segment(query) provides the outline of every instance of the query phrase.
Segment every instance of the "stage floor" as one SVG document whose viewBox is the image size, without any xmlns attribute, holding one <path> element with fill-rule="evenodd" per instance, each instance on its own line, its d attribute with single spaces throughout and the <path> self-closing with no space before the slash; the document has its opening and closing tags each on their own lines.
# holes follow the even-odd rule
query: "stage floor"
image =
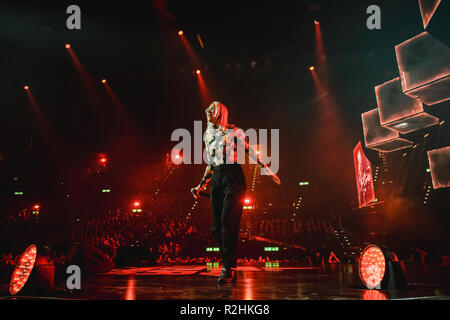
<svg viewBox="0 0 450 320">
<path fill-rule="evenodd" d="M 440 266 L 406 266 L 407 273 L 408 289 L 404 291 L 383 291 L 365 290 L 361 287 L 355 265 L 327 265 L 325 269 L 284 263 L 280 262 L 278 267 L 267 267 L 263 264 L 256 263 L 239 266 L 237 271 L 238 279 L 234 284 L 217 285 L 217 277 L 221 268 L 202 265 L 188 265 L 114 269 L 108 273 L 87 276 L 82 283 L 82 289 L 70 291 L 65 286 L 65 281 L 56 281 L 53 293 L 47 297 L 14 297 L 19 299 L 36 298 L 52 299 L 125 300 L 219 300 L 223 299 L 244 300 L 336 300 L 349 299 L 353 300 L 408 299 L 450 299 L 450 267 Z M 10 299 L 6 282 L 0 286 L 0 299 Z"/>
</svg>

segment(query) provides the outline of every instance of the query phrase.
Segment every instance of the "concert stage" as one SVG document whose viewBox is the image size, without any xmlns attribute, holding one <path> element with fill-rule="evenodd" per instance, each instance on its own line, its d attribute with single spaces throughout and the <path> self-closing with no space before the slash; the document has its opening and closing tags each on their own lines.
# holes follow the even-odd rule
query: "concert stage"
<svg viewBox="0 0 450 320">
<path fill-rule="evenodd" d="M 2 281 L 0 288 L 0 299 L 68 299 L 97 300 L 382 300 L 386 299 L 413 300 L 435 300 L 450 299 L 450 267 L 439 265 L 406 265 L 408 287 L 406 291 L 365 290 L 359 282 L 358 271 L 355 265 L 347 264 L 326 265 L 324 270 L 321 266 L 312 267 L 296 264 L 279 262 L 273 263 L 250 263 L 238 266 L 238 282 L 231 284 L 217 285 L 217 279 L 220 269 L 217 265 L 191 265 L 139 267 L 116 269 L 104 274 L 89 275 L 82 280 L 82 290 L 68 290 L 64 281 L 56 279 L 53 293 L 46 297 L 28 297 L 19 295 L 12 298 L 8 291 L 8 284 Z"/>
</svg>

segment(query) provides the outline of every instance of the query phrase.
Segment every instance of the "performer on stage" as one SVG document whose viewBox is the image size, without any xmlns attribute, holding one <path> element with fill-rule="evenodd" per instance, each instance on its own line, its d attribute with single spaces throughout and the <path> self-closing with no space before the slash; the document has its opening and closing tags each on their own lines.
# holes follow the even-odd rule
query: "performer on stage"
<svg viewBox="0 0 450 320">
<path fill-rule="evenodd" d="M 199 185 L 191 190 L 196 199 L 205 188 L 211 179 L 210 197 L 212 210 L 212 223 L 211 230 L 218 243 L 222 256 L 223 267 L 218 280 L 219 283 L 236 281 L 236 262 L 235 253 L 243 207 L 246 188 L 245 178 L 241 165 L 237 163 L 239 149 L 243 150 L 270 175 L 274 182 L 280 185 L 280 179 L 270 169 L 267 165 L 261 162 L 258 153 L 248 144 L 244 132 L 233 125 L 228 124 L 228 109 L 219 102 L 213 102 L 206 110 L 208 125 L 204 137 L 208 162 L 204 175 Z"/>
</svg>

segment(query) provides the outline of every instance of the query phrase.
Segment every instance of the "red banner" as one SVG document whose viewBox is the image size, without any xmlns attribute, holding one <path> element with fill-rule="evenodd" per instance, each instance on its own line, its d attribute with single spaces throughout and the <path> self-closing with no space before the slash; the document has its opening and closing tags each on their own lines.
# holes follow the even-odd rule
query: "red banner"
<svg viewBox="0 0 450 320">
<path fill-rule="evenodd" d="M 359 205 L 359 208 L 363 207 L 375 200 L 375 195 L 371 164 L 365 155 L 362 148 L 361 141 L 356 146 L 353 151 L 353 154 L 355 170 L 357 189 Z"/>
</svg>

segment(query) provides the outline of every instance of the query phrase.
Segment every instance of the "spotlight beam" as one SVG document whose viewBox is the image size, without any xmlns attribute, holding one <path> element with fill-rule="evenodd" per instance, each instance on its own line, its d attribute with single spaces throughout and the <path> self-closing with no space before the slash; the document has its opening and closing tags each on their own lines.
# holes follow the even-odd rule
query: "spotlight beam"
<svg viewBox="0 0 450 320">
<path fill-rule="evenodd" d="M 38 127 L 48 144 L 54 148 L 56 148 L 56 137 L 52 130 L 51 126 L 43 114 L 41 106 L 31 92 L 29 86 L 25 86 L 25 89 L 28 101 L 35 118 Z"/>
<path fill-rule="evenodd" d="M 77 72 L 81 79 L 83 87 L 84 87 L 90 98 L 97 106 L 100 102 L 96 86 L 94 81 L 92 77 L 85 68 L 82 64 L 69 44 L 67 43 L 66 48 L 73 62 L 75 68 Z"/>
</svg>

